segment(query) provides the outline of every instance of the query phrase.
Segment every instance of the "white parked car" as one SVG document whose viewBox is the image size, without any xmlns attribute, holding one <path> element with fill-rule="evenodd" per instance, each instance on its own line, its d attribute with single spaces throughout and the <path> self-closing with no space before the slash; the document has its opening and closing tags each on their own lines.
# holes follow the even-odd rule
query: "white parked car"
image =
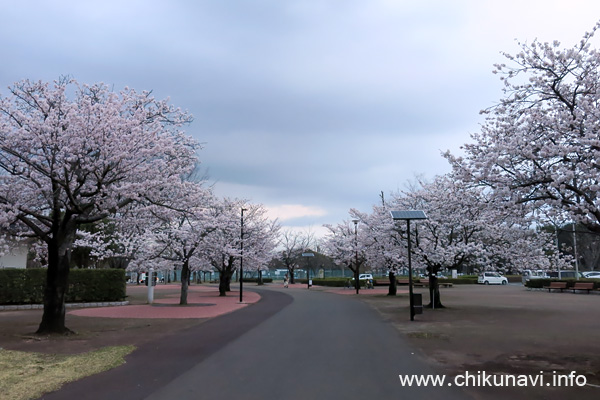
<svg viewBox="0 0 600 400">
<path fill-rule="evenodd" d="M 373 280 L 373 278 L 372 274 L 360 274 L 359 276 L 359 280 Z M 351 279 L 354 280 L 354 278 Z"/>
<path fill-rule="evenodd" d="M 484 272 L 478 276 L 478 283 L 481 284 L 500 284 L 505 285 L 508 283 L 508 279 L 505 277 L 496 272 Z"/>
</svg>

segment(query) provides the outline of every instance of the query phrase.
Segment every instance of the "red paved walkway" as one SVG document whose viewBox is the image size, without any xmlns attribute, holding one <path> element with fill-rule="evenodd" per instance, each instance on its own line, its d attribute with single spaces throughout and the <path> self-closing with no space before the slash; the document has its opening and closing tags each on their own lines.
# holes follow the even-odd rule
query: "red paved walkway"
<svg viewBox="0 0 600 400">
<path fill-rule="evenodd" d="M 157 298 L 160 291 L 167 290 L 175 291 L 180 289 L 180 285 L 157 285 L 155 289 L 155 297 L 154 304 L 92 308 L 80 309 L 68 312 L 68 314 L 80 316 L 115 318 L 166 318 L 170 319 L 181 318 L 209 318 L 235 311 L 245 307 L 260 300 L 260 296 L 257 292 L 243 291 L 243 303 L 239 303 L 239 291 L 231 291 L 224 297 L 220 297 L 216 287 L 200 286 L 190 286 L 188 293 L 188 306 L 179 306 L 180 293 L 167 294 L 162 298 Z M 141 290 L 148 291 L 145 287 L 127 289 L 131 290 Z"/>
<path fill-rule="evenodd" d="M 359 289 L 359 295 L 387 295 L 389 291 L 389 287 L 376 287 L 372 289 Z M 352 289 L 344 288 L 345 289 L 340 289 L 326 290 L 329 292 L 345 295 L 356 295 L 356 291 L 353 287 Z M 410 292 L 407 290 L 402 290 L 398 289 L 396 294 L 404 294 L 404 293 L 408 294 Z"/>
<path fill-rule="evenodd" d="M 230 291 L 226 297 L 218 296 L 218 289 L 213 286 L 190 286 L 188 294 L 188 306 L 179 306 L 180 284 L 156 285 L 154 305 L 144 304 L 110 307 L 88 308 L 67 311 L 72 315 L 91 317 L 120 318 L 165 318 L 169 319 L 188 318 L 210 318 L 235 311 L 245 307 L 260 300 L 260 296 L 257 292 L 244 291 L 243 303 L 239 303 L 239 291 Z M 355 290 L 346 288 L 331 288 L 314 286 L 309 290 L 316 290 L 345 295 L 356 295 Z M 388 287 L 377 287 L 373 289 L 361 289 L 359 295 L 384 295 L 388 293 Z M 289 285 L 290 290 L 308 290 L 306 284 Z M 128 290 L 147 293 L 147 288 L 142 286 L 131 286 Z M 174 292 L 166 295 L 161 295 L 160 291 L 169 291 Z M 398 294 L 408 293 L 408 290 L 398 290 Z M 272 286 L 283 288 L 283 284 L 276 284 Z"/>
</svg>

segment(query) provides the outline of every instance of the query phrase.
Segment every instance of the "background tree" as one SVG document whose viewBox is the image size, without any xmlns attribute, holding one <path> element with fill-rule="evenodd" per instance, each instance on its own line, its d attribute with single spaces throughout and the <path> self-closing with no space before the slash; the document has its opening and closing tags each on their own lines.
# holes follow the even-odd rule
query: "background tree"
<svg viewBox="0 0 600 400">
<path fill-rule="evenodd" d="M 281 232 L 279 236 L 279 248 L 281 249 L 278 253 L 278 258 L 283 264 L 287 270 L 291 285 L 295 283 L 295 270 L 300 265 L 303 252 L 310 247 L 312 236 L 310 233 L 307 234 L 289 229 L 286 229 Z"/>
<path fill-rule="evenodd" d="M 355 289 L 358 295 L 360 287 L 359 276 L 359 272 L 366 259 L 365 236 L 367 234 L 362 224 L 358 224 L 358 219 L 356 224 L 352 221 L 346 221 L 337 225 L 324 225 L 329 231 L 324 241 L 324 249 L 326 254 L 334 259 L 335 263 L 340 265 L 344 265 L 353 272 Z"/>
<path fill-rule="evenodd" d="M 147 230 L 143 241 L 147 245 L 144 258 L 150 261 L 159 258 L 179 267 L 181 271 L 181 282 L 180 305 L 186 305 L 189 285 L 192 271 L 199 269 L 201 261 L 198 257 L 205 238 L 208 234 L 217 228 L 217 222 L 211 218 L 210 208 L 213 201 L 211 194 L 198 183 L 194 182 L 186 182 L 180 186 L 181 191 L 172 194 L 172 203 L 167 207 L 161 207 L 153 215 L 160 224 L 151 230 Z"/>
<path fill-rule="evenodd" d="M 413 248 L 417 262 L 425 267 L 429 275 L 430 307 L 439 308 L 443 307 L 440 295 L 437 274 L 444 270 L 484 270 L 488 269 L 501 270 L 517 266 L 521 268 L 525 265 L 548 266 L 548 260 L 544 252 L 549 238 L 530 228 L 531 220 L 523 207 L 514 206 L 507 208 L 505 203 L 499 202 L 483 188 L 468 186 L 451 175 L 437 176 L 432 182 L 421 181 L 410 190 L 399 193 L 394 197 L 393 202 L 398 209 L 420 209 L 426 212 L 428 219 L 420 222 L 415 229 Z"/>
<path fill-rule="evenodd" d="M 271 251 L 275 246 L 278 227 L 276 222 L 270 221 L 266 216 L 266 209 L 261 205 L 248 203 L 244 200 L 224 198 L 213 205 L 210 212 L 215 227 L 204 238 L 198 257 L 208 263 L 219 272 L 219 296 L 225 296 L 230 289 L 230 285 L 234 272 L 238 271 L 241 252 L 241 209 L 244 208 L 244 245 L 243 252 L 245 269 L 257 269 L 266 264 L 272 255 Z"/>
<path fill-rule="evenodd" d="M 573 223 L 569 224 L 565 224 L 557 229 L 558 241 L 557 245 L 559 250 L 566 254 L 568 254 L 575 258 L 575 249 L 577 252 L 577 257 L 579 265 L 579 270 L 595 270 L 599 269 L 600 263 L 600 237 L 598 233 L 589 230 L 584 226 L 577 224 L 573 230 Z"/>
<path fill-rule="evenodd" d="M 127 88 L 119 93 L 111 92 L 105 85 L 79 86 L 75 81 L 61 80 L 52 85 L 40 82 L 23 81 L 10 88 L 10 96 L 0 99 L 0 168 L 4 172 L 0 178 L 0 225 L 6 232 L 23 237 L 34 237 L 46 244 L 48 269 L 44 301 L 44 313 L 37 333 L 61 333 L 70 331 L 65 326 L 65 295 L 70 267 L 69 262 L 78 227 L 99 221 L 116 213 L 119 209 L 137 203 L 161 204 L 163 191 L 180 181 L 179 176 L 189 171 L 195 165 L 197 144 L 178 129 L 192 120 L 189 115 L 168 105 L 166 101 L 157 101 L 147 92 L 138 93 Z M 66 94 L 74 91 L 72 101 Z"/>
<path fill-rule="evenodd" d="M 253 205 L 244 213 L 244 274 L 256 272 L 260 278 L 264 269 L 266 269 L 269 262 L 274 255 L 280 232 L 280 227 L 277 220 L 270 220 L 267 216 L 267 210 L 261 205 Z M 261 283 L 259 278 L 259 285 Z"/>
<path fill-rule="evenodd" d="M 397 295 L 397 285 L 396 276 L 407 257 L 406 239 L 403 236 L 402 228 L 396 225 L 390 215 L 390 210 L 385 202 L 383 192 L 381 194 L 381 204 L 373 206 L 372 214 L 362 213 L 355 209 L 350 209 L 350 214 L 353 220 L 359 220 L 362 225 L 365 233 L 362 237 L 365 241 L 365 253 L 366 261 L 371 268 L 382 268 L 388 275 L 390 283 L 388 295 L 393 296 Z"/>
</svg>

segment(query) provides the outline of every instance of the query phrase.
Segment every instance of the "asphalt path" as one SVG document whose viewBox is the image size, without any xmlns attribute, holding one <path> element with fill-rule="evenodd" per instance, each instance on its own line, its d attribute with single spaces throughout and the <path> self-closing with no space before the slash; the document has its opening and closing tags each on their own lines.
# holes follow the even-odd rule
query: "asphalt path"
<svg viewBox="0 0 600 400">
<path fill-rule="evenodd" d="M 469 397 L 455 387 L 402 387 L 399 378 L 400 374 L 436 374 L 405 341 L 391 324 L 383 320 L 377 312 L 353 296 L 344 296 L 305 289 L 296 289 L 285 292 L 293 297 L 294 302 L 218 351 L 147 398 L 147 400 L 188 399 L 278 399 L 286 400 L 331 399 L 462 399 Z M 276 290 L 282 292 L 286 289 L 261 290 L 261 296 Z"/>
<path fill-rule="evenodd" d="M 46 394 L 40 399 L 49 400 L 130 400 L 143 399 L 155 392 L 192 368 L 201 363 L 237 338 L 269 318 L 290 304 L 293 300 L 289 295 L 272 291 L 264 291 L 260 301 L 236 312 L 223 315 L 209 320 L 199 325 L 142 345 L 126 358 L 126 363 L 116 368 L 65 385 L 58 391 Z"/>
<path fill-rule="evenodd" d="M 262 298 L 259 302 L 236 312 L 221 316 L 167 338 L 142 346 L 127 358 L 127 363 L 117 368 L 67 385 L 60 391 L 46 395 L 42 399 L 145 399 L 149 400 L 224 399 L 387 399 L 462 399 L 470 398 L 456 387 L 407 387 L 400 384 L 399 375 L 419 375 L 436 374 L 389 322 L 384 321 L 376 311 L 355 297 L 304 289 L 251 288 L 260 292 Z"/>
</svg>

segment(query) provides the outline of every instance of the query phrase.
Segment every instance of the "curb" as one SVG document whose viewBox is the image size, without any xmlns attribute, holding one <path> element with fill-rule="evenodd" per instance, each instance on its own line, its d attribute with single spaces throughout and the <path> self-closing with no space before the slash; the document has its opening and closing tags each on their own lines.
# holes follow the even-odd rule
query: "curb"
<svg viewBox="0 0 600 400">
<path fill-rule="evenodd" d="M 526 290 L 529 291 L 536 291 L 544 292 L 548 290 L 547 288 L 528 288 L 527 286 Z M 595 289 L 597 290 L 592 290 L 589 292 L 584 294 L 600 295 L 600 289 Z M 572 292 L 572 294 L 583 294 L 581 290 L 577 293 L 573 293 L 572 290 L 572 288 L 567 288 L 562 290 L 567 290 Z M 551 293 L 559 293 L 555 291 Z M 561 291 L 560 293 L 565 293 Z"/>
<path fill-rule="evenodd" d="M 104 307 L 121 306 L 128 305 L 130 301 L 123 301 L 121 302 L 103 302 L 81 303 L 69 303 L 65 304 L 65 308 L 85 308 Z M 7 311 L 28 310 L 32 310 L 43 309 L 43 304 L 29 304 L 25 305 L 0 305 L 0 311 Z"/>
</svg>

